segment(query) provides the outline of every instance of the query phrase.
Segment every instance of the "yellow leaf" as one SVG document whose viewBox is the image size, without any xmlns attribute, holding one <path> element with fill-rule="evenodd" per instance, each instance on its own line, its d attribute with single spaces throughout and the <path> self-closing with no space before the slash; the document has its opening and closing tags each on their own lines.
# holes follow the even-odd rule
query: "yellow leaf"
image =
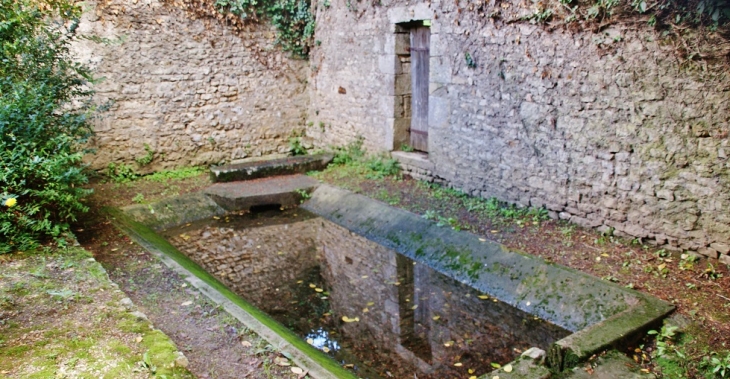
<svg viewBox="0 0 730 379">
<path fill-rule="evenodd" d="M 276 253 L 279 255 L 283 255 L 284 253 L 280 251 Z"/>
<path fill-rule="evenodd" d="M 489 299 L 489 296 L 487 295 L 479 295 L 478 298 L 484 300 Z"/>
<path fill-rule="evenodd" d="M 368 275 L 364 275 L 360 278 L 367 279 L 368 277 Z"/>
<path fill-rule="evenodd" d="M 493 376 L 492 379 L 500 379 L 499 376 Z"/>
<path fill-rule="evenodd" d="M 477 376 L 470 376 L 469 379 L 477 379 Z"/>
<path fill-rule="evenodd" d="M 493 302 L 496 302 L 494 303 L 498 302 L 498 299 L 494 298 L 496 299 L 493 299 Z"/>
<path fill-rule="evenodd" d="M 436 316 L 432 317 L 433 320 L 436 321 L 440 319 L 440 316 Z"/>
<path fill-rule="evenodd" d="M 476 371 L 475 370 L 470 368 L 469 370 L 468 368 L 468 373 L 471 374 L 472 374 Z"/>
<path fill-rule="evenodd" d="M 354 368 L 354 364 L 349 363 L 351 364 L 346 364 L 342 367 L 347 368 Z"/>
<path fill-rule="evenodd" d="M 486 242 L 486 239 L 482 238 L 479 238 L 479 241 L 484 242 Z"/>
<path fill-rule="evenodd" d="M 311 345 L 312 343 L 313 345 L 314 341 L 312 338 L 310 338 L 306 340 L 307 343 Z"/>
<path fill-rule="evenodd" d="M 323 292 L 323 289 L 321 288 L 315 288 L 315 291 L 319 293 L 319 292 Z"/>
<path fill-rule="evenodd" d="M 347 323 L 356 322 L 360 322 L 359 317 L 351 318 L 350 318 L 347 316 L 343 316 L 341 320 Z"/>
<path fill-rule="evenodd" d="M 398 281 L 393 283 L 395 286 L 399 286 L 401 283 Z"/>
<path fill-rule="evenodd" d="M 311 283 L 309 285 L 310 288 L 316 288 L 316 285 Z"/>
<path fill-rule="evenodd" d="M 369 312 L 369 310 L 366 306 L 366 308 L 363 308 L 362 312 L 365 313 Z"/>
<path fill-rule="evenodd" d="M 601 256 L 605 257 L 609 257 L 609 254 L 605 253 L 601 253 Z"/>
<path fill-rule="evenodd" d="M 495 234 L 500 232 L 498 231 L 500 230 L 491 230 L 491 233 Z"/>
<path fill-rule="evenodd" d="M 663 270 L 666 266 L 666 265 L 667 264 L 663 263 L 659 265 L 658 268 L 659 270 Z"/>
<path fill-rule="evenodd" d="M 456 367 L 461 367 L 462 365 L 462 363 L 460 362 L 458 362 L 453 365 Z"/>
<path fill-rule="evenodd" d="M 323 352 L 327 353 L 331 350 L 327 347 L 323 347 L 322 350 Z"/>
<path fill-rule="evenodd" d="M 143 338 L 141 336 L 137 336 L 139 337 L 136 337 L 135 341 L 138 343 L 142 342 Z"/>
<path fill-rule="evenodd" d="M 418 305 L 415 305 L 410 309 L 414 310 L 418 308 Z"/>
<path fill-rule="evenodd" d="M 453 341 L 449 341 L 443 344 L 445 345 L 443 346 L 447 347 L 451 347 L 454 343 Z"/>
<path fill-rule="evenodd" d="M 372 306 L 376 303 L 372 302 L 369 302 L 365 305 L 370 306 Z"/>
<path fill-rule="evenodd" d="M 503 367 L 503 370 L 508 373 L 512 372 L 513 368 L 511 365 L 512 364 L 508 364 Z"/>
<path fill-rule="evenodd" d="M 300 284 L 304 283 L 303 282 L 303 280 L 299 280 L 295 283 Z"/>
</svg>

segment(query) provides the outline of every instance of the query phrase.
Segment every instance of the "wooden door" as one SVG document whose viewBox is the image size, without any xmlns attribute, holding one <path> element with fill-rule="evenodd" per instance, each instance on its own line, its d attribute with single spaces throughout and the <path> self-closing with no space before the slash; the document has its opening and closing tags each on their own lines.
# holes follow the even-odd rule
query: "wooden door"
<svg viewBox="0 0 730 379">
<path fill-rule="evenodd" d="M 411 27 L 410 38 L 411 67 L 412 87 L 410 142 L 411 146 L 416 150 L 428 152 L 428 107 L 429 85 L 429 64 L 430 28 L 423 26 Z"/>
</svg>

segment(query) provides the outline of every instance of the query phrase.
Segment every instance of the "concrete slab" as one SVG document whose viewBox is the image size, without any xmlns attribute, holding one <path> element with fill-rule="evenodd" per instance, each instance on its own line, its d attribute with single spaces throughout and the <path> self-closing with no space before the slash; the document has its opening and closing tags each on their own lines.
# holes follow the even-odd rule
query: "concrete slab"
<svg viewBox="0 0 730 379">
<path fill-rule="evenodd" d="M 205 194 L 227 211 L 251 210 L 251 207 L 276 204 L 286 207 L 296 206 L 304 199 L 304 195 L 312 192 L 320 183 L 316 180 L 304 175 L 289 175 L 262 179 L 224 183 L 217 183 L 204 190 Z"/>
<path fill-rule="evenodd" d="M 248 180 L 279 175 L 303 174 L 310 171 L 323 170 L 333 159 L 333 154 L 316 154 L 318 155 L 297 156 L 278 159 L 248 162 L 228 165 L 211 167 L 211 178 L 213 182 L 227 182 Z"/>
<path fill-rule="evenodd" d="M 202 193 L 193 193 L 162 200 L 152 204 L 142 204 L 123 207 L 122 210 L 134 220 L 149 226 L 158 231 L 164 229 L 214 216 L 219 216 L 227 212 L 209 197 Z"/>
<path fill-rule="evenodd" d="M 617 352 L 612 352 L 605 356 L 597 358 L 592 364 L 592 368 L 588 370 L 584 367 L 575 367 L 567 377 L 571 379 L 615 379 L 619 378 L 624 379 L 652 379 L 657 377 L 653 374 L 640 372 L 641 367 L 624 355 Z"/>
</svg>

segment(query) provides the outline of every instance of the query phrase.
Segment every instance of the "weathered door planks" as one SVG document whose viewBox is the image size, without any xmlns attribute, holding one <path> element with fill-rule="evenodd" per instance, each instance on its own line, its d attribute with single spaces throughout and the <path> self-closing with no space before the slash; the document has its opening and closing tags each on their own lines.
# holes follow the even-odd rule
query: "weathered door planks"
<svg viewBox="0 0 730 379">
<path fill-rule="evenodd" d="M 410 140 L 411 146 L 416 150 L 428 152 L 428 113 L 429 79 L 429 68 L 430 28 L 423 26 L 412 27 L 410 34 L 411 69 L 412 85 L 412 112 L 411 117 Z"/>
</svg>

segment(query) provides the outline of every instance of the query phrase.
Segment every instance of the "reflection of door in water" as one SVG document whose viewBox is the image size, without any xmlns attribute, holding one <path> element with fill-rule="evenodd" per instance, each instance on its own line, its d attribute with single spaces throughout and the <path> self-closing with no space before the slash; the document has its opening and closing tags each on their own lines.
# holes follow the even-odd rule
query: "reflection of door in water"
<svg viewBox="0 0 730 379">
<path fill-rule="evenodd" d="M 429 60 L 430 28 L 423 26 L 412 27 L 410 33 L 411 70 L 412 84 L 412 108 L 410 134 L 410 144 L 416 150 L 428 152 L 428 118 Z"/>
</svg>

